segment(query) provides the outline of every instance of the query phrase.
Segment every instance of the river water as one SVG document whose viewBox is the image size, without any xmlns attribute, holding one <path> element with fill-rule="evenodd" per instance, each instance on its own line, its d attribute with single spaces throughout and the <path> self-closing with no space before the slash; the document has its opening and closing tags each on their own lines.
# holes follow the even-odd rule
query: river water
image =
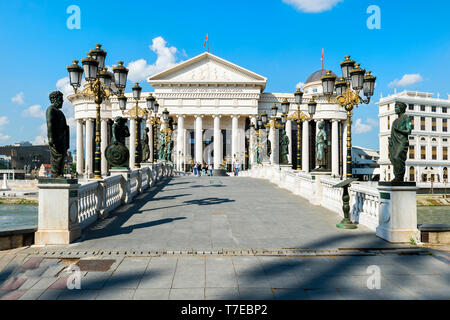
<svg viewBox="0 0 450 320">
<path fill-rule="evenodd" d="M 36 227 L 38 222 L 38 205 L 29 205 L 7 204 L 0 204 L 0 230 L 15 228 L 32 227 Z"/>
<path fill-rule="evenodd" d="M 38 206 L 36 205 L 0 204 L 0 230 L 4 229 L 28 227 L 33 227 L 37 226 L 38 220 Z M 418 224 L 450 224 L 450 206 L 437 206 L 433 207 L 418 207 L 417 214 L 418 212 Z"/>
</svg>

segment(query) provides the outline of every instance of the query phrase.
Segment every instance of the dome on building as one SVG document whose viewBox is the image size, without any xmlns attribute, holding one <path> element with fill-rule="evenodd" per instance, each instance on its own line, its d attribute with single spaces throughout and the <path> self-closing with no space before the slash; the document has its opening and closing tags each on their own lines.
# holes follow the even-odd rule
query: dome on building
<svg viewBox="0 0 450 320">
<path fill-rule="evenodd" d="M 321 81 L 321 77 L 327 74 L 325 69 L 322 69 L 315 72 L 308 77 L 305 84 L 307 84 L 313 82 Z M 336 76 L 334 72 L 331 74 Z"/>
</svg>

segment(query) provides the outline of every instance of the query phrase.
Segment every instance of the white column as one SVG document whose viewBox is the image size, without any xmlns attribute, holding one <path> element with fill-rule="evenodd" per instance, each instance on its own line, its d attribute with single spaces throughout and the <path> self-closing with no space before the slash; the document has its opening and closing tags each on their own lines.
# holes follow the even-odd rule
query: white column
<svg viewBox="0 0 450 320">
<path fill-rule="evenodd" d="M 105 155 L 105 151 L 108 144 L 108 126 L 107 119 L 102 119 L 101 122 L 101 172 L 102 176 L 106 176 L 108 169 L 107 161 Z"/>
<path fill-rule="evenodd" d="M 339 133 L 338 128 L 339 128 L 338 124 L 339 124 L 338 120 L 332 120 L 332 147 L 331 145 L 332 153 L 332 175 L 339 176 Z"/>
<path fill-rule="evenodd" d="M 129 149 L 130 156 L 129 159 L 129 168 L 132 170 L 134 168 L 135 164 L 135 158 L 136 144 L 135 146 L 136 138 L 136 120 L 134 119 L 130 119 L 130 130 Z"/>
<path fill-rule="evenodd" d="M 85 142 L 86 150 L 86 157 L 85 170 L 85 174 L 89 177 L 90 177 L 93 171 L 93 119 L 86 119 L 86 123 L 85 121 L 86 127 L 86 144 Z"/>
<path fill-rule="evenodd" d="M 271 143 L 271 148 L 270 163 L 273 164 L 279 164 L 278 143 L 278 129 L 276 129 L 273 127 L 271 127 L 269 133 L 269 139 Z"/>
<path fill-rule="evenodd" d="M 292 122 L 291 120 L 287 120 L 286 125 L 286 134 L 289 139 L 288 154 L 288 163 L 291 164 L 292 164 L 292 127 Z"/>
<path fill-rule="evenodd" d="M 203 132 L 202 121 L 203 115 L 196 115 L 195 118 L 195 161 L 201 163 L 203 163 Z"/>
<path fill-rule="evenodd" d="M 77 123 L 77 135 L 76 139 L 77 147 L 77 174 L 82 175 L 84 171 L 83 150 L 83 120 L 78 118 Z"/>
<path fill-rule="evenodd" d="M 220 115 L 214 115 L 214 165 L 214 169 L 219 169 L 222 161 L 222 145 L 221 141 L 222 141 L 220 126 Z"/>
<path fill-rule="evenodd" d="M 238 135 L 238 123 L 239 115 L 231 115 L 232 123 L 232 142 L 231 140 L 232 148 L 232 160 L 234 164 L 235 159 L 238 158 L 239 154 L 239 149 L 240 149 L 238 145 L 239 144 Z"/>
<path fill-rule="evenodd" d="M 309 164 L 309 143 L 310 139 L 309 134 L 309 121 L 304 121 L 302 125 L 303 125 L 302 136 L 302 147 L 301 151 L 302 163 L 302 171 L 308 172 L 310 171 Z"/>
<path fill-rule="evenodd" d="M 342 155 L 343 171 L 343 177 L 344 181 L 346 179 L 347 169 L 347 121 L 345 120 L 342 122 L 343 126 L 343 141 L 342 145 L 343 149 Z"/>
<path fill-rule="evenodd" d="M 177 162 L 179 171 L 183 171 L 182 164 L 183 160 L 182 159 L 182 154 L 184 154 L 184 141 L 185 143 L 184 136 L 184 115 L 178 115 L 178 119 L 177 140 L 177 154 L 178 160 Z"/>
</svg>

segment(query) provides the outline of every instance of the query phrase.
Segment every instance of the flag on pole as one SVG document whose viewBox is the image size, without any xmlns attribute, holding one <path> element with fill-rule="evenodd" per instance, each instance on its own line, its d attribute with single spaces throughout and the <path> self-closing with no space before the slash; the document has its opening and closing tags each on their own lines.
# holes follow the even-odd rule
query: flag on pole
<svg viewBox="0 0 450 320">
<path fill-rule="evenodd" d="M 204 43 L 204 47 L 205 47 L 208 40 L 208 33 L 207 33 Z"/>
<path fill-rule="evenodd" d="M 324 55 L 324 48 L 322 48 L 321 63 L 322 61 L 322 71 L 324 69 L 324 65 L 323 61 Z"/>
</svg>

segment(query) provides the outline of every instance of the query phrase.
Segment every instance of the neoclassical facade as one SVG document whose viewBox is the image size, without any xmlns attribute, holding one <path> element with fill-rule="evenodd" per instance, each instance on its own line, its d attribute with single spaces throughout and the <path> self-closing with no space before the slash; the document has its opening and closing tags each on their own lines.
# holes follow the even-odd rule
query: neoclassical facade
<svg viewBox="0 0 450 320">
<path fill-rule="evenodd" d="M 178 171 L 188 170 L 193 162 L 212 164 L 216 169 L 225 163 L 239 162 L 244 169 L 256 164 L 254 154 L 256 138 L 249 129 L 251 123 L 256 124 L 257 117 L 265 111 L 270 115 L 272 106 L 276 104 L 279 108 L 278 116 L 282 115 L 280 105 L 285 98 L 290 102 L 290 116 L 297 111 L 293 93 L 265 93 L 267 78 L 206 52 L 153 76 L 147 80 L 154 89 L 153 94 L 160 106 L 159 116 L 164 109 L 168 109 L 170 120 L 177 123 L 177 130 L 173 132 L 174 147 L 172 157 Z M 301 140 L 302 170 L 308 172 L 315 168 L 315 140 L 318 120 L 324 120 L 327 139 L 327 168 L 332 176 L 345 176 L 346 132 L 346 113 L 339 105 L 331 103 L 322 95 L 321 76 L 325 74 L 325 70 L 320 70 L 310 75 L 303 88 L 305 101 L 314 96 L 317 106 L 313 119 L 302 123 L 300 136 Z M 92 175 L 94 155 L 96 106 L 94 101 L 79 94 L 75 94 L 68 97 L 75 109 L 75 116 L 77 123 L 77 172 L 81 175 Z M 112 98 L 101 105 L 101 130 L 102 174 L 107 175 L 108 166 L 103 152 L 111 139 L 111 127 L 114 117 L 123 116 L 116 98 Z M 286 124 L 286 132 L 290 140 L 289 161 L 296 169 L 297 138 L 297 122 L 288 120 Z M 278 164 L 280 157 L 278 145 L 280 134 L 279 129 L 271 128 L 267 138 L 271 141 L 271 152 L 269 160 L 272 164 Z M 137 133 L 142 136 L 144 128 L 138 133 L 135 119 L 129 119 L 130 135 L 129 141 L 135 141 Z M 130 155 L 130 167 L 134 167 L 135 143 L 129 143 Z M 143 93 L 139 104 L 141 108 L 146 108 L 146 97 L 151 93 Z M 128 93 L 127 109 L 131 109 L 136 103 Z M 153 132 L 149 119 L 146 124 L 149 129 L 149 141 L 153 141 Z M 300 106 L 303 113 L 308 114 L 308 107 L 306 102 Z"/>
</svg>

